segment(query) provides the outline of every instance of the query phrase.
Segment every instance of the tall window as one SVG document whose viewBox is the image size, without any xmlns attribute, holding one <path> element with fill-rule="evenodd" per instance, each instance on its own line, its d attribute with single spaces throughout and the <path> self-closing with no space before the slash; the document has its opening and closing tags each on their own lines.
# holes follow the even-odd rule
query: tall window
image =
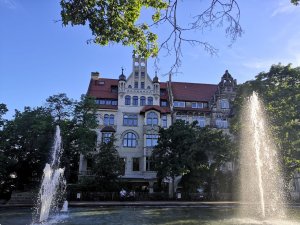
<svg viewBox="0 0 300 225">
<path fill-rule="evenodd" d="M 111 139 L 112 133 L 110 132 L 103 132 L 102 135 L 102 141 L 106 143 L 108 143 Z"/>
<path fill-rule="evenodd" d="M 135 71 L 135 78 L 138 78 L 139 76 L 139 72 L 137 71 Z"/>
<path fill-rule="evenodd" d="M 138 118 L 136 114 L 124 114 L 123 119 L 123 125 L 126 126 L 137 126 L 138 124 Z"/>
<path fill-rule="evenodd" d="M 199 123 L 197 125 L 201 127 L 205 127 L 206 125 L 206 120 L 204 116 L 195 116 L 194 119 L 194 121 L 197 121 Z"/>
<path fill-rule="evenodd" d="M 111 114 L 109 120 L 109 125 L 114 125 L 114 116 L 115 115 Z"/>
<path fill-rule="evenodd" d="M 125 98 L 125 105 L 130 105 L 131 103 L 131 97 L 128 95 L 126 95 Z"/>
<path fill-rule="evenodd" d="M 161 125 L 163 128 L 167 128 L 167 115 L 162 115 L 161 118 Z"/>
<path fill-rule="evenodd" d="M 141 96 L 140 99 L 140 106 L 142 106 L 146 105 L 146 98 L 143 96 Z"/>
<path fill-rule="evenodd" d="M 138 96 L 133 96 L 133 100 L 132 104 L 135 106 L 139 105 L 138 104 Z"/>
<path fill-rule="evenodd" d="M 226 119 L 222 119 L 218 118 L 217 120 L 216 118 L 216 127 L 219 128 L 226 128 L 224 129 L 228 128 L 228 121 Z"/>
<path fill-rule="evenodd" d="M 109 116 L 110 115 L 106 114 L 104 116 L 104 125 L 107 126 L 109 125 Z"/>
<path fill-rule="evenodd" d="M 122 167 L 121 171 L 121 175 L 125 175 L 126 167 L 126 158 L 120 158 L 120 161 L 123 166 Z"/>
<path fill-rule="evenodd" d="M 153 147 L 157 145 L 158 141 L 158 139 L 159 135 L 155 134 L 147 134 L 146 137 L 146 146 L 149 147 Z"/>
<path fill-rule="evenodd" d="M 132 158 L 132 171 L 139 171 L 139 158 Z"/>
<path fill-rule="evenodd" d="M 136 80 L 134 83 L 134 88 L 138 88 L 138 82 Z"/>
<path fill-rule="evenodd" d="M 157 125 L 158 123 L 158 117 L 156 113 L 155 112 L 151 112 L 147 114 L 147 125 Z"/>
<path fill-rule="evenodd" d="M 154 162 L 151 157 L 146 157 L 146 171 L 153 171 L 154 169 Z"/>
<path fill-rule="evenodd" d="M 153 105 L 153 97 L 148 97 L 148 105 Z"/>
<path fill-rule="evenodd" d="M 145 82 L 141 82 L 141 89 L 145 89 Z"/>
<path fill-rule="evenodd" d="M 220 105 L 221 109 L 228 109 L 229 107 L 229 103 L 227 99 L 223 99 L 220 101 Z"/>
<path fill-rule="evenodd" d="M 134 133 L 130 132 L 129 132 L 125 134 L 123 140 L 123 145 L 124 147 L 128 147 L 132 148 L 136 147 L 137 143 L 136 136 Z"/>
<path fill-rule="evenodd" d="M 114 125 L 114 116 L 112 113 L 111 115 L 105 114 L 104 117 L 104 125 L 106 126 L 110 125 Z"/>
</svg>

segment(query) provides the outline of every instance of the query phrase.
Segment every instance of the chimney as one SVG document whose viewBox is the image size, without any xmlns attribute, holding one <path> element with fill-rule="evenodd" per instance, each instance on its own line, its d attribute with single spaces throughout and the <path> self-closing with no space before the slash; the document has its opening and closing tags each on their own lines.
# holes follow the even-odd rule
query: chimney
<svg viewBox="0 0 300 225">
<path fill-rule="evenodd" d="M 99 72 L 91 72 L 91 79 L 94 80 L 98 80 L 99 78 Z"/>
</svg>

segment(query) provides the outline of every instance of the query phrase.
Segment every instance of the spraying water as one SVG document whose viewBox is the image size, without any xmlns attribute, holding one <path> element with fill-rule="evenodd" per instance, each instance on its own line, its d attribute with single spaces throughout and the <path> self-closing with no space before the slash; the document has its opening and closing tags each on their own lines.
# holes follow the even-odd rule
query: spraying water
<svg viewBox="0 0 300 225">
<path fill-rule="evenodd" d="M 264 111 L 262 104 L 259 100 L 258 95 L 254 92 L 248 101 L 244 109 L 241 123 L 242 125 L 241 157 L 241 175 L 240 179 L 241 183 L 240 194 L 241 201 L 243 204 L 240 211 L 241 215 L 253 218 L 269 219 L 270 218 L 285 218 L 285 210 L 284 206 L 285 200 L 283 189 L 283 180 L 281 174 L 279 161 L 276 148 L 270 134 L 266 120 Z"/>
<path fill-rule="evenodd" d="M 60 158 L 61 152 L 62 154 L 61 141 L 60 129 L 57 125 L 55 136 L 52 154 L 52 158 L 50 164 L 46 164 L 44 169 L 44 173 L 41 187 L 39 193 L 37 212 L 38 222 L 42 222 L 47 221 L 52 208 L 56 205 L 56 198 L 61 188 L 65 186 L 65 182 L 63 174 L 65 169 L 59 168 Z"/>
</svg>

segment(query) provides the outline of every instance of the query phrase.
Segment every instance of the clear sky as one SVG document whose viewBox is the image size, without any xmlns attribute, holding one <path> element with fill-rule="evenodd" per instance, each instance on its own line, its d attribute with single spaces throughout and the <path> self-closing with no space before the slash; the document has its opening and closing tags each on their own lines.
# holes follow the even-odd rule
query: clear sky
<svg viewBox="0 0 300 225">
<path fill-rule="evenodd" d="M 86 93 L 91 71 L 99 71 L 102 77 L 111 78 L 118 78 L 121 71 L 121 66 L 125 68 L 125 75 L 131 73 L 131 63 L 132 47 L 124 47 L 116 44 L 105 47 L 85 43 L 92 35 L 87 27 L 63 27 L 60 22 L 54 22 L 60 20 L 60 9 L 59 0 L 0 0 L 0 103 L 5 103 L 10 111 L 5 117 L 11 119 L 15 109 L 23 110 L 24 106 L 36 107 L 44 105 L 47 97 L 60 93 L 65 93 L 71 98 L 78 100 L 81 94 Z M 240 83 L 253 79 L 259 72 L 268 71 L 271 65 L 280 62 L 284 64 L 291 63 L 295 66 L 300 66 L 300 6 L 293 6 L 289 0 L 238 0 L 241 13 L 241 24 L 245 33 L 229 48 L 230 42 L 225 36 L 223 27 L 206 32 L 204 36 L 200 33 L 194 33 L 203 40 L 210 41 L 219 51 L 217 56 L 212 57 L 200 47 L 184 46 L 182 65 L 179 70 L 181 73 L 174 76 L 173 81 L 182 81 L 217 84 L 227 68 L 232 75 Z M 161 81 L 166 81 L 167 77 L 160 75 L 168 71 L 171 58 L 161 56 L 160 70 L 158 74 Z M 187 20 L 193 11 L 198 8 L 196 0 L 186 0 L 185 10 L 187 15 L 182 16 L 180 20 Z M 152 60 L 148 61 L 148 72 L 153 78 L 154 70 Z M 206 0 L 201 3 L 210 2 Z"/>
</svg>

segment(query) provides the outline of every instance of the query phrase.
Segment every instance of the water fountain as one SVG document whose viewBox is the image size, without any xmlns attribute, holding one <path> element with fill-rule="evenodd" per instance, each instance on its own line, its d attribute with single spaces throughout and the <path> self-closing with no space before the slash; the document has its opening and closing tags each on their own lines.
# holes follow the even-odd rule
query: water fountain
<svg viewBox="0 0 300 225">
<path fill-rule="evenodd" d="M 241 124 L 243 125 L 241 136 L 242 135 L 240 153 L 241 170 L 240 179 L 240 199 L 242 203 L 240 215 L 250 218 L 258 219 L 262 221 L 272 219 L 284 219 L 286 214 L 285 205 L 285 197 L 283 189 L 284 183 L 281 173 L 280 163 L 275 145 L 273 141 L 270 133 L 262 104 L 259 100 L 258 95 L 254 92 L 252 96 L 248 99 L 248 103 L 244 108 Z"/>
<path fill-rule="evenodd" d="M 61 140 L 60 129 L 57 125 L 55 136 L 52 154 L 52 158 L 50 164 L 47 163 L 44 169 L 44 173 L 41 186 L 39 193 L 38 200 L 35 217 L 34 222 L 39 222 L 39 223 L 47 221 L 51 212 L 51 210 L 56 208 L 58 203 L 57 198 L 62 190 L 65 186 L 65 182 L 63 174 L 64 174 L 64 169 L 59 167 L 60 162 L 60 158 L 62 151 L 61 144 Z"/>
</svg>

